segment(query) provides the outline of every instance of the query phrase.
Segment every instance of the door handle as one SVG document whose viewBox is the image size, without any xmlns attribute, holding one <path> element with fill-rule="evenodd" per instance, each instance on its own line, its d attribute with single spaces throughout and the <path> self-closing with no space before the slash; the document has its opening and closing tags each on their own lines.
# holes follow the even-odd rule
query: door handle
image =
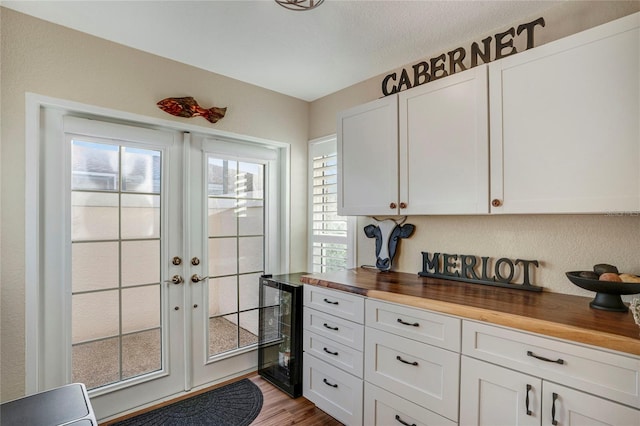
<svg viewBox="0 0 640 426">
<path fill-rule="evenodd" d="M 184 280 L 180 275 L 174 275 L 171 279 L 163 281 L 166 283 L 171 283 L 177 285 L 181 284 L 185 281 Z"/>
<path fill-rule="evenodd" d="M 202 277 L 197 274 L 193 274 L 191 277 L 191 281 L 192 283 L 196 283 L 207 280 L 209 278 L 207 277 Z"/>
</svg>

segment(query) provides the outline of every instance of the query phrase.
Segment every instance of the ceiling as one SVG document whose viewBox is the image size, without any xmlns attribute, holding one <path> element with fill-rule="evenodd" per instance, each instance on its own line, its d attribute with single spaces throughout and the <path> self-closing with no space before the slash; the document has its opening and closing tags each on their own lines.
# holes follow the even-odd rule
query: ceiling
<svg viewBox="0 0 640 426">
<path fill-rule="evenodd" d="M 312 101 L 372 77 L 490 35 L 496 30 L 504 29 L 544 15 L 544 11 L 560 1 L 407 1 L 327 0 L 316 9 L 308 11 L 291 11 L 277 5 L 273 0 L 187 1 L 77 1 L 18 1 L 4 0 L 2 5 L 11 9 L 125 45 L 304 100 Z"/>
</svg>

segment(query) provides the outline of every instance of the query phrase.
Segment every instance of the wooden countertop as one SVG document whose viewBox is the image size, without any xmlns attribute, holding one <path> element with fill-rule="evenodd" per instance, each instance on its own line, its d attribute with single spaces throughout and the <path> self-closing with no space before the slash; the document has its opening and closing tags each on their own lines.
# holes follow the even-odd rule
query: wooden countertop
<svg viewBox="0 0 640 426">
<path fill-rule="evenodd" d="M 344 291 L 372 298 L 406 305 L 541 334 L 636 355 L 640 355 L 640 327 L 636 325 L 631 313 L 610 312 L 588 307 L 592 298 L 548 292 L 534 292 L 424 277 L 407 273 L 385 272 L 369 269 L 358 268 L 339 272 L 302 276 L 302 283 Z"/>
</svg>

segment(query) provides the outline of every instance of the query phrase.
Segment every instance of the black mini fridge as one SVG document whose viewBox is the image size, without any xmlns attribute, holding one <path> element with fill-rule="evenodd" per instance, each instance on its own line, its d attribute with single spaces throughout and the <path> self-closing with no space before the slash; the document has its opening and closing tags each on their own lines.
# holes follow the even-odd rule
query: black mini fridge
<svg viewBox="0 0 640 426">
<path fill-rule="evenodd" d="M 268 275 L 260 276 L 258 372 L 263 378 L 294 398 L 301 396 L 302 392 L 302 356 L 303 350 L 302 337 L 302 325 L 303 287 L 300 278 L 308 273 L 295 273 L 274 276 Z"/>
</svg>

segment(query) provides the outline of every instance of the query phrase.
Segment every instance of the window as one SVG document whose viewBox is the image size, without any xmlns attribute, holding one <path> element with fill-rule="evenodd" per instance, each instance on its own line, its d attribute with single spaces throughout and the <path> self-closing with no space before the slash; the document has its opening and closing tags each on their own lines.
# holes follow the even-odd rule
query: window
<svg viewBox="0 0 640 426">
<path fill-rule="evenodd" d="M 309 272 L 318 273 L 328 272 L 355 267 L 355 218 L 338 216 L 337 211 L 337 144 L 335 136 L 332 137 L 314 140 L 309 143 L 309 200 L 310 222 L 309 249 Z"/>
</svg>

